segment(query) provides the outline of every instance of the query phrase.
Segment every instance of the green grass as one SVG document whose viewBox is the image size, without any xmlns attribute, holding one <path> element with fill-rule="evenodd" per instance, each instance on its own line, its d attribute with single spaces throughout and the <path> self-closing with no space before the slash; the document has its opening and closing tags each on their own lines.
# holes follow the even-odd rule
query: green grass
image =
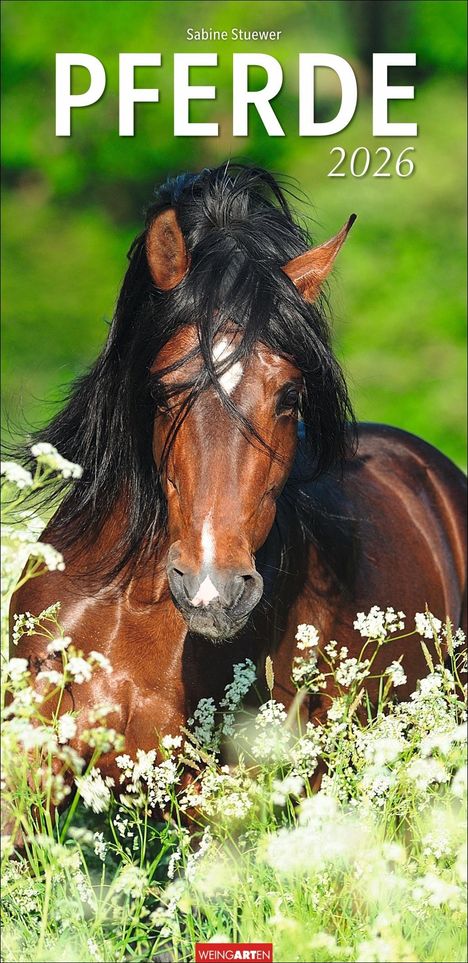
<svg viewBox="0 0 468 963">
<path fill-rule="evenodd" d="M 94 706 L 96 718 L 81 740 L 88 743 L 87 763 L 72 749 L 76 712 L 60 713 L 60 700 L 66 684 L 80 685 L 80 675 L 112 670 L 96 656 L 77 662 L 83 656 L 63 634 L 58 605 L 37 616 L 17 619 L 13 638 L 39 633 L 60 657 L 38 703 L 26 660 L 11 658 L 2 672 L 3 688 L 11 699 L 3 713 L 4 834 L 2 838 L 2 959 L 7 963 L 47 963 L 51 961 L 101 961 L 193 960 L 195 941 L 273 942 L 275 961 L 382 963 L 460 963 L 466 959 L 466 712 L 460 676 L 464 635 L 426 613 L 406 618 L 390 609 L 359 616 L 362 648 L 357 664 L 335 643 L 319 639 L 313 627 L 300 627 L 292 675 L 300 689 L 289 714 L 272 698 L 253 714 L 242 709 L 244 697 L 255 685 L 256 671 L 249 659 L 237 667 L 221 705 L 202 699 L 188 727 L 146 753 L 118 757 L 125 791 L 120 797 L 99 772 L 99 757 L 113 748 L 123 754 L 122 736 L 106 727 L 106 711 Z M 61 562 L 38 542 L 34 518 L 12 528 L 6 515 L 4 605 L 30 550 L 34 554 L 22 579 L 39 575 L 43 559 L 54 568 Z M 434 662 L 426 648 L 428 673 L 407 702 L 396 701 L 403 674 L 392 653 L 402 635 L 415 645 L 429 638 L 437 656 Z M 330 696 L 329 716 L 322 726 L 300 723 L 298 709 L 308 692 Z M 388 652 L 387 669 L 381 678 L 379 704 L 370 711 L 365 681 L 374 675 L 373 662 L 384 646 Z M 53 481 L 53 456 L 40 455 L 35 478 L 19 477 L 29 492 Z M 19 508 L 23 495 L 9 479 L 15 470 L 7 467 L 5 485 Z M 319 764 L 327 768 L 318 792 L 310 784 Z M 267 688 L 274 688 L 274 658 L 265 668 Z M 227 742 L 232 764 L 224 767 L 220 751 Z M 71 803 L 60 815 L 51 811 L 51 803 Z M 189 771 L 192 778 L 184 787 L 179 779 Z M 450 669 L 443 665 L 445 650 L 450 653 Z"/>
</svg>

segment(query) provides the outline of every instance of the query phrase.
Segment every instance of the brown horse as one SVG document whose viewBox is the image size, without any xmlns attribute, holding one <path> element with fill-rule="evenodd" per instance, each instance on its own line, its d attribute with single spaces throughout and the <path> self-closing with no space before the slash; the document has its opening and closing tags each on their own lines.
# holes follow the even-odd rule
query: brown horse
<svg viewBox="0 0 468 963">
<path fill-rule="evenodd" d="M 288 706 L 294 695 L 291 673 L 297 624 L 314 623 L 323 641 L 338 639 L 357 657 L 363 640 L 353 628 L 356 611 L 392 605 L 411 616 L 428 605 L 433 614 L 460 624 L 465 573 L 464 534 L 465 482 L 462 474 L 445 456 L 415 436 L 386 426 L 354 423 L 342 374 L 332 353 L 320 293 L 354 218 L 331 241 L 310 249 L 275 180 L 263 170 L 228 166 L 167 182 L 149 212 L 146 231 L 136 240 L 106 347 L 94 367 L 74 388 L 67 406 L 39 436 L 84 468 L 82 479 L 68 492 L 43 537 L 63 552 L 67 567 L 25 585 L 14 598 L 14 610 L 37 613 L 59 598 L 64 629 L 86 653 L 97 648 L 109 658 L 114 671 L 70 688 L 62 710 L 80 709 L 76 748 L 87 753 L 79 735 L 94 704 L 103 700 L 119 705 L 111 723 L 125 734 L 127 753 L 155 746 L 158 734 L 176 733 L 202 696 L 219 699 L 236 663 L 248 656 L 257 663 L 262 681 L 266 654 L 272 655 L 275 673 L 274 696 Z M 378 656 L 377 669 L 402 656 L 407 679 L 401 696 L 408 695 L 426 669 L 420 645 L 412 639 L 387 648 Z M 52 665 L 40 635 L 23 638 L 13 654 L 29 658 L 32 667 Z M 328 705 L 315 695 L 303 709 L 319 722 Z M 101 768 L 115 777 L 111 755 Z"/>
</svg>

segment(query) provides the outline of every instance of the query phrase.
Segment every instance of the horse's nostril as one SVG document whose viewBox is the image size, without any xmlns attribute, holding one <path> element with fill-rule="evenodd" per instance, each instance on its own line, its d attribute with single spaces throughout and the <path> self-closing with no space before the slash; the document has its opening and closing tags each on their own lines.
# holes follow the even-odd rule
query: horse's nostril
<svg viewBox="0 0 468 963">
<path fill-rule="evenodd" d="M 256 605 L 262 595 L 263 589 L 263 581 L 260 575 L 255 570 L 251 572 L 236 576 L 234 581 L 237 583 L 237 591 L 235 596 L 232 600 L 233 605 L 245 606 L 247 609 Z"/>
<path fill-rule="evenodd" d="M 167 567 L 167 571 L 170 587 L 174 595 L 186 595 L 186 587 L 184 581 L 184 571 L 173 564 Z"/>
<path fill-rule="evenodd" d="M 244 582 L 244 586 L 247 588 L 255 584 L 256 580 L 256 579 L 255 575 L 251 574 L 247 574 L 242 576 L 242 578 Z"/>
</svg>

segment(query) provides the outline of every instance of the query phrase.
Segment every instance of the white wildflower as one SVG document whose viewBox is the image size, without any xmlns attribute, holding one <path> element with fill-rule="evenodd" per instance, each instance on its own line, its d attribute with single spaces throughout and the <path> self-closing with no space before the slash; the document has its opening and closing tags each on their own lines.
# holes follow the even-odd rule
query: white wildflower
<svg viewBox="0 0 468 963">
<path fill-rule="evenodd" d="M 162 738 L 161 743 L 162 747 L 168 751 L 172 751 L 174 749 L 180 748 L 182 744 L 182 736 L 174 736 L 166 735 Z"/>
<path fill-rule="evenodd" d="M 93 959 L 99 962 L 102 958 L 99 949 L 95 940 L 90 937 L 87 941 L 87 945 L 89 953 Z"/>
<path fill-rule="evenodd" d="M 13 619 L 13 623 L 12 638 L 13 644 L 17 645 L 23 635 L 30 635 L 34 633 L 38 620 L 29 612 L 19 614 L 14 612 Z"/>
<path fill-rule="evenodd" d="M 31 487 L 33 483 L 33 479 L 31 473 L 15 462 L 8 461 L 6 462 L 1 462 L 0 469 L 1 474 L 4 475 L 6 480 L 11 483 L 16 485 L 17 489 L 23 489 L 27 487 Z"/>
<path fill-rule="evenodd" d="M 281 760 L 287 756 L 292 739 L 291 733 L 284 726 L 287 716 L 284 705 L 273 700 L 269 700 L 259 708 L 255 723 L 255 735 L 252 745 L 252 753 L 254 757 L 263 761 L 272 760 Z"/>
<path fill-rule="evenodd" d="M 387 963 L 391 960 L 402 959 L 397 953 L 395 945 L 390 940 L 377 936 L 370 940 L 363 941 L 359 944 L 356 959 L 357 963 Z M 403 958 L 408 959 L 408 957 Z"/>
<path fill-rule="evenodd" d="M 126 864 L 123 868 L 118 877 L 114 880 L 113 887 L 114 891 L 118 893 L 122 892 L 129 895 L 134 899 L 138 899 L 143 896 L 148 883 L 146 872 L 142 869 L 132 864 Z"/>
<path fill-rule="evenodd" d="M 60 716 L 58 723 L 58 740 L 62 745 L 75 736 L 77 729 L 76 719 L 69 713 L 65 713 Z"/>
<path fill-rule="evenodd" d="M 395 761 L 404 750 L 406 746 L 406 742 L 403 738 L 394 736 L 378 735 L 376 737 L 365 733 L 358 733 L 356 739 L 358 751 L 362 752 L 363 757 L 366 761 L 379 768 L 391 763 Z"/>
<path fill-rule="evenodd" d="M 187 860 L 185 872 L 186 879 L 192 883 L 194 882 L 199 868 L 199 864 L 204 861 L 209 853 L 213 843 L 213 839 L 209 827 L 206 827 L 201 838 L 197 851 L 190 854 Z"/>
<path fill-rule="evenodd" d="M 178 862 L 180 862 L 181 858 L 181 853 L 179 850 L 175 850 L 171 855 L 168 863 L 167 874 L 169 879 L 174 879 Z"/>
<path fill-rule="evenodd" d="M 90 680 L 92 676 L 92 668 L 86 660 L 78 656 L 72 656 L 67 663 L 66 669 L 67 673 L 71 675 L 75 683 L 80 684 L 84 683 Z"/>
<path fill-rule="evenodd" d="M 104 839 L 103 832 L 95 832 L 93 836 L 93 844 L 94 852 L 102 862 L 105 862 L 107 850 L 108 846 Z"/>
<path fill-rule="evenodd" d="M 314 868 L 322 873 L 326 864 L 345 863 L 352 863 L 356 853 L 363 849 L 364 837 L 363 827 L 349 817 L 345 819 L 336 819 L 331 823 L 327 820 L 315 823 L 311 822 L 293 829 L 283 828 L 267 836 L 265 843 L 265 861 L 279 874 L 302 873 L 308 876 Z"/>
<path fill-rule="evenodd" d="M 50 544 L 37 541 L 28 545 L 28 555 L 36 558 L 42 561 L 48 570 L 53 571 L 63 571 L 65 567 L 63 556 Z"/>
<path fill-rule="evenodd" d="M 98 666 L 108 673 L 112 672 L 111 664 L 108 658 L 98 651 L 92 650 L 89 654 L 89 660 L 96 663 Z"/>
<path fill-rule="evenodd" d="M 78 868 L 73 875 L 73 879 L 80 897 L 83 903 L 87 903 L 95 912 L 96 908 L 96 896 L 87 876 L 83 873 L 82 869 Z"/>
<path fill-rule="evenodd" d="M 432 907 L 439 907 L 446 905 L 456 908 L 461 908 L 463 901 L 463 895 L 460 887 L 456 884 L 444 880 L 434 873 L 427 873 L 425 876 L 418 879 L 413 891 L 413 897 L 416 904 L 422 903 Z"/>
<path fill-rule="evenodd" d="M 355 629 L 360 633 L 363 638 L 380 639 L 384 639 L 386 636 L 404 628 L 404 621 L 405 615 L 402 611 L 396 612 L 393 607 L 388 607 L 384 612 L 375 604 L 371 609 L 367 615 L 363 612 L 357 613 L 357 617 L 353 624 Z"/>
<path fill-rule="evenodd" d="M 335 660 L 337 656 L 337 647 L 338 643 L 334 640 L 332 640 L 324 646 L 324 651 L 331 661 Z"/>
<path fill-rule="evenodd" d="M 348 688 L 354 683 L 361 681 L 369 674 L 369 660 L 358 661 L 356 658 L 349 658 L 342 661 L 337 670 L 335 676 L 336 681 L 341 685 Z"/>
<path fill-rule="evenodd" d="M 430 785 L 434 783 L 439 784 L 445 783 L 449 781 L 449 774 L 444 765 L 439 761 L 432 758 L 425 759 L 419 758 L 414 758 L 408 765 L 406 769 L 407 775 L 414 783 L 417 789 L 422 792 L 426 791 Z"/>
<path fill-rule="evenodd" d="M 395 775 L 386 766 L 374 765 L 365 770 L 360 786 L 360 788 L 366 798 L 379 808 L 383 808 L 389 791 L 395 782 Z"/>
<path fill-rule="evenodd" d="M 224 819 L 243 819 L 252 807 L 252 796 L 256 791 L 255 784 L 241 775 L 230 771 L 229 766 L 224 766 L 219 769 L 209 767 L 205 769 L 198 784 L 190 786 L 186 789 L 185 794 L 180 803 L 182 809 L 195 808 L 211 818 Z"/>
<path fill-rule="evenodd" d="M 466 640 L 466 636 L 464 632 L 461 628 L 458 628 L 453 635 L 452 643 L 454 648 L 462 646 Z"/>
<path fill-rule="evenodd" d="M 304 787 L 304 780 L 298 775 L 290 774 L 282 780 L 275 779 L 273 782 L 271 800 L 274 805 L 284 807 L 289 797 L 294 796 L 298 797 L 301 793 Z"/>
<path fill-rule="evenodd" d="M 36 679 L 39 681 L 45 681 L 50 685 L 55 687 L 63 684 L 64 678 L 63 674 L 55 670 L 42 670 L 37 674 Z"/>
<path fill-rule="evenodd" d="M 28 671 L 28 660 L 23 658 L 12 658 L 6 663 L 5 670 L 7 675 L 11 680 L 13 682 L 18 682 Z"/>
<path fill-rule="evenodd" d="M 386 674 L 390 676 L 393 686 L 396 687 L 406 684 L 407 680 L 407 677 L 402 666 L 400 662 L 395 661 L 390 664 L 386 670 Z"/>
<path fill-rule="evenodd" d="M 316 825 L 320 823 L 333 823 L 338 814 L 339 808 L 337 800 L 334 796 L 328 794 L 322 790 L 309 797 L 302 800 L 300 805 L 299 820 L 300 825 Z"/>
<path fill-rule="evenodd" d="M 445 827 L 438 826 L 436 830 L 425 835 L 422 841 L 423 845 L 423 855 L 427 857 L 432 857 L 437 860 L 439 860 L 444 857 L 449 857 L 452 853 L 452 847 L 449 833 Z"/>
<path fill-rule="evenodd" d="M 421 740 L 420 751 L 422 757 L 424 758 L 431 755 L 436 750 L 447 756 L 451 750 L 453 745 L 458 743 L 465 744 L 467 736 L 466 725 L 458 725 L 446 731 L 438 731 L 429 734 Z"/>
<path fill-rule="evenodd" d="M 31 452 L 38 462 L 59 472 L 63 478 L 73 478 L 77 479 L 81 477 L 83 472 L 82 467 L 66 459 L 58 453 L 56 448 L 49 443 L 43 442 L 35 444 L 31 448 Z"/>
<path fill-rule="evenodd" d="M 311 693 L 316 693 L 326 688 L 326 678 L 324 674 L 318 670 L 316 653 L 310 650 L 306 658 L 300 656 L 294 657 L 291 675 L 292 680 L 298 688 L 304 687 Z"/>
<path fill-rule="evenodd" d="M 55 653 L 63 651 L 70 645 L 72 640 L 70 636 L 62 636 L 64 637 L 59 637 L 53 640 L 47 644 L 47 653 Z"/>
<path fill-rule="evenodd" d="M 433 639 L 435 634 L 437 637 L 442 627 L 442 622 L 437 618 L 428 612 L 429 613 L 416 613 L 415 618 L 415 624 L 417 632 L 426 639 Z"/>
<path fill-rule="evenodd" d="M 295 637 L 298 643 L 297 648 L 301 650 L 309 649 L 317 646 L 319 641 L 319 635 L 317 630 L 313 625 L 304 623 L 297 626 L 297 632 Z"/>
<path fill-rule="evenodd" d="M 100 813 L 106 811 L 109 807 L 111 799 L 110 789 L 104 780 L 99 770 L 95 767 L 89 774 L 75 779 L 75 783 L 86 806 L 95 812 Z"/>
</svg>

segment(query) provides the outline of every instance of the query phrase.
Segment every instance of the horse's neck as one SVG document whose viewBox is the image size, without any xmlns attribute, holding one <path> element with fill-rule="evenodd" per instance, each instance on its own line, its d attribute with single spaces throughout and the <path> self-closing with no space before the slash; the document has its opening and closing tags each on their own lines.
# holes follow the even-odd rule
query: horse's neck
<svg viewBox="0 0 468 963">
<path fill-rule="evenodd" d="M 167 537 L 162 536 L 149 546 L 141 558 L 131 558 L 123 567 L 113 574 L 119 560 L 115 547 L 121 546 L 127 523 L 127 514 L 125 501 L 119 498 L 96 537 L 91 537 L 85 531 L 82 538 L 70 546 L 55 519 L 60 520 L 60 513 L 50 521 L 42 536 L 43 541 L 48 541 L 64 555 L 66 580 L 79 594 L 104 598 L 128 598 L 137 606 L 159 602 L 170 597 L 166 572 L 166 561 L 169 545 Z"/>
</svg>

